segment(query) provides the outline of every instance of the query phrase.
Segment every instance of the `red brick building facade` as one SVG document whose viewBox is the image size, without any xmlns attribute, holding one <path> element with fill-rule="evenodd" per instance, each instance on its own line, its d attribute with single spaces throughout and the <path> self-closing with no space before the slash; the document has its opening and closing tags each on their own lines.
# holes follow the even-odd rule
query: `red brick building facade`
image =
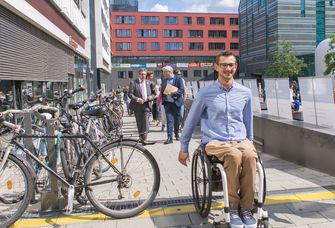
<svg viewBox="0 0 335 228">
<path fill-rule="evenodd" d="M 159 69 L 164 65 L 170 65 L 182 71 L 186 80 L 198 80 L 213 75 L 213 64 L 215 57 L 220 51 L 229 50 L 239 56 L 239 39 L 238 14 L 198 13 L 144 12 L 111 12 L 111 40 L 112 62 L 112 79 L 117 81 L 112 85 L 123 84 L 119 83 L 124 79 L 127 81 L 137 75 L 137 68 L 144 67 L 154 71 L 157 78 L 161 76 Z"/>
</svg>

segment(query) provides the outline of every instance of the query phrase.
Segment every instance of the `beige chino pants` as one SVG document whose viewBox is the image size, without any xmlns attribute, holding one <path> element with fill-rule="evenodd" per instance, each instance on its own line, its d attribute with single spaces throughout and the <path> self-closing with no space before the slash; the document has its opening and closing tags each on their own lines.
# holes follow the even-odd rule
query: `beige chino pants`
<svg viewBox="0 0 335 228">
<path fill-rule="evenodd" d="M 222 142 L 215 140 L 208 143 L 205 150 L 208 155 L 214 155 L 220 160 L 224 162 L 224 168 L 227 176 L 227 180 L 229 200 L 229 208 L 233 210 L 238 210 L 239 206 L 246 209 L 251 210 L 253 204 L 255 188 L 256 163 L 257 159 L 257 153 L 252 141 L 246 140 L 239 142 L 234 141 L 228 142 Z"/>
</svg>

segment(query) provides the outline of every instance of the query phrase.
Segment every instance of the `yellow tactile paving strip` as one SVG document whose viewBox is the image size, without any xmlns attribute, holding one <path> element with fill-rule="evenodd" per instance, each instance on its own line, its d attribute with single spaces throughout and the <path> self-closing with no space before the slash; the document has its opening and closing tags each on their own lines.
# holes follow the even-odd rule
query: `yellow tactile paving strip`
<svg viewBox="0 0 335 228">
<path fill-rule="evenodd" d="M 13 228 L 26 227 L 34 227 L 52 225 L 59 225 L 72 223 L 76 223 L 88 221 L 112 219 L 114 219 L 109 217 L 102 214 L 86 214 L 84 215 L 79 215 L 65 216 L 52 218 L 34 219 L 30 219 L 20 220 L 14 224 Z M 271 205 L 289 203 L 296 203 L 306 201 L 311 201 L 331 199 L 335 199 L 335 192 L 317 192 L 313 193 L 309 193 L 277 196 L 267 197 L 265 204 L 267 205 Z M 146 210 L 137 217 L 156 216 L 161 216 L 177 214 L 182 213 L 194 213 L 195 209 L 193 205 L 186 205 L 182 206 L 178 206 L 162 208 L 158 208 Z M 223 204 L 215 204 L 212 209 L 219 209 L 223 207 Z"/>
</svg>

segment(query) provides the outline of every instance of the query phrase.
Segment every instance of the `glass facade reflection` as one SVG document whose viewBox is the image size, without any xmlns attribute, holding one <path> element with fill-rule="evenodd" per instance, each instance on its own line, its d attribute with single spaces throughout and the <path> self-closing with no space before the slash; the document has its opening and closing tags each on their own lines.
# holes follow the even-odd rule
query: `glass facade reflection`
<svg viewBox="0 0 335 228">
<path fill-rule="evenodd" d="M 138 0 L 110 0 L 110 11 L 115 12 L 138 12 Z"/>
</svg>

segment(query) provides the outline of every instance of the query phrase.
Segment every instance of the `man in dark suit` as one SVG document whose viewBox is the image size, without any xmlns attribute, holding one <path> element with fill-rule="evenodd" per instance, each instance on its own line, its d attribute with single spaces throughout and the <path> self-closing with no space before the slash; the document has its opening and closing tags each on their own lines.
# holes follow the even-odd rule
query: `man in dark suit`
<svg viewBox="0 0 335 228">
<path fill-rule="evenodd" d="M 134 80 L 130 82 L 129 89 L 129 98 L 131 99 L 130 103 L 130 107 L 134 112 L 136 120 L 137 126 L 138 131 L 140 136 L 140 141 L 144 144 L 152 144 L 155 142 L 148 142 L 147 139 L 149 127 L 149 117 L 151 110 L 151 101 L 155 98 L 152 89 L 150 85 L 150 81 L 146 80 L 147 70 L 145 69 L 139 69 L 139 78 Z"/>
<path fill-rule="evenodd" d="M 164 107 L 166 115 L 167 123 L 167 140 L 163 144 L 168 144 L 173 142 L 172 136 L 174 131 L 176 140 L 179 140 L 179 127 L 181 119 L 180 112 L 181 107 L 184 103 L 182 97 L 184 90 L 182 79 L 179 77 L 174 76 L 173 72 L 173 68 L 170 66 L 166 66 L 162 68 L 164 78 L 163 78 L 162 82 L 162 94 L 163 92 L 162 100 Z M 177 88 L 178 90 L 174 92 L 168 94 L 164 93 L 167 83 Z"/>
</svg>

